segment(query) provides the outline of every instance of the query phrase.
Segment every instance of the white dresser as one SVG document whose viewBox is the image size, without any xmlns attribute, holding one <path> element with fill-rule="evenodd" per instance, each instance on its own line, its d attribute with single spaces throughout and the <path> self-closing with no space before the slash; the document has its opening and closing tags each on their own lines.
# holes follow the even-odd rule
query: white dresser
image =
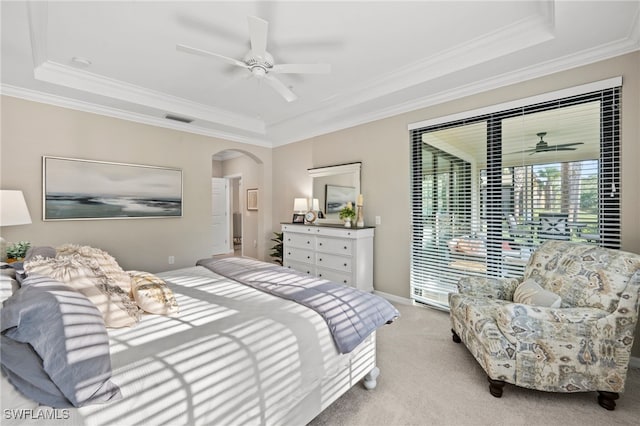
<svg viewBox="0 0 640 426">
<path fill-rule="evenodd" d="M 347 228 L 340 226 L 291 224 L 283 224 L 281 229 L 283 233 L 283 265 L 287 267 L 338 283 L 348 285 L 369 292 L 373 291 L 373 248 L 374 228 Z"/>
</svg>

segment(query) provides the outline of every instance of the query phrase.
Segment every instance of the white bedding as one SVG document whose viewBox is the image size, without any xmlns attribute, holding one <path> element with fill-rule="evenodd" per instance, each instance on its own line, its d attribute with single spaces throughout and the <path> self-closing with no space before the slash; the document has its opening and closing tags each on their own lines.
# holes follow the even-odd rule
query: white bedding
<svg viewBox="0 0 640 426">
<path fill-rule="evenodd" d="M 57 416 L 56 424 L 115 425 L 204 424 L 210 425 L 271 424 L 305 424 L 375 367 L 375 333 L 349 354 L 339 355 L 324 320 L 317 313 L 296 303 L 278 298 L 220 276 L 202 267 L 191 267 L 159 274 L 172 287 L 181 311 L 177 317 L 146 315 L 136 327 L 109 330 L 113 374 L 112 381 L 121 388 L 124 399 L 107 404 L 44 413 Z M 20 403 L 6 383 L 2 383 L 3 424 L 26 423 L 14 421 L 17 415 L 7 415 L 6 410 Z M 22 401 L 21 408 L 29 408 L 29 401 Z M 36 419 L 33 424 L 44 424 Z"/>
</svg>

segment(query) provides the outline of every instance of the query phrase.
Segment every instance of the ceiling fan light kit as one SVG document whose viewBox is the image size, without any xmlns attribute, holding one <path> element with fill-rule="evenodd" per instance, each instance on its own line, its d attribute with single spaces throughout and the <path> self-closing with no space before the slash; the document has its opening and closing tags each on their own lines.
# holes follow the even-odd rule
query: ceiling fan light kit
<svg viewBox="0 0 640 426">
<path fill-rule="evenodd" d="M 265 82 L 287 101 L 291 102 L 297 99 L 297 95 L 288 87 L 273 75 L 278 73 L 301 74 L 325 74 L 331 72 L 330 64 L 276 64 L 272 55 L 266 50 L 268 29 L 268 22 L 255 16 L 248 16 L 248 21 L 251 49 L 242 60 L 231 58 L 205 50 L 181 44 L 176 45 L 177 50 L 192 54 L 213 57 L 242 68 L 248 69 L 253 77 Z"/>
</svg>

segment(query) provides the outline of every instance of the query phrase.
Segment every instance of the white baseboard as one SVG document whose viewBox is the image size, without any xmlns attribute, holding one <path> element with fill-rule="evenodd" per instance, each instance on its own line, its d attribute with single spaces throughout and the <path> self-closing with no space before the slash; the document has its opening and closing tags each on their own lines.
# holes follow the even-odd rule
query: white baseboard
<svg viewBox="0 0 640 426">
<path fill-rule="evenodd" d="M 373 293 L 382 297 L 392 302 L 408 305 L 413 305 L 413 301 L 411 299 L 398 296 L 383 292 L 374 289 Z"/>
</svg>

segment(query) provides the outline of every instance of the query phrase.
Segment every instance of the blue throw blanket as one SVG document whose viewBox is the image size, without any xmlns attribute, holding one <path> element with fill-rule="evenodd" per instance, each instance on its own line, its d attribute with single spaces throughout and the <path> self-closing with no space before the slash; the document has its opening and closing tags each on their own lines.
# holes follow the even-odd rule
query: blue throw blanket
<svg viewBox="0 0 640 426">
<path fill-rule="evenodd" d="M 376 329 L 395 320 L 399 315 L 397 309 L 382 297 L 340 284 L 335 283 L 273 264 L 246 258 L 231 257 L 222 259 L 201 259 L 196 264 L 205 267 L 218 274 L 279 297 L 294 301 L 318 312 L 325 320 L 331 332 L 336 345 L 340 353 L 347 353 L 351 351 Z"/>
</svg>

